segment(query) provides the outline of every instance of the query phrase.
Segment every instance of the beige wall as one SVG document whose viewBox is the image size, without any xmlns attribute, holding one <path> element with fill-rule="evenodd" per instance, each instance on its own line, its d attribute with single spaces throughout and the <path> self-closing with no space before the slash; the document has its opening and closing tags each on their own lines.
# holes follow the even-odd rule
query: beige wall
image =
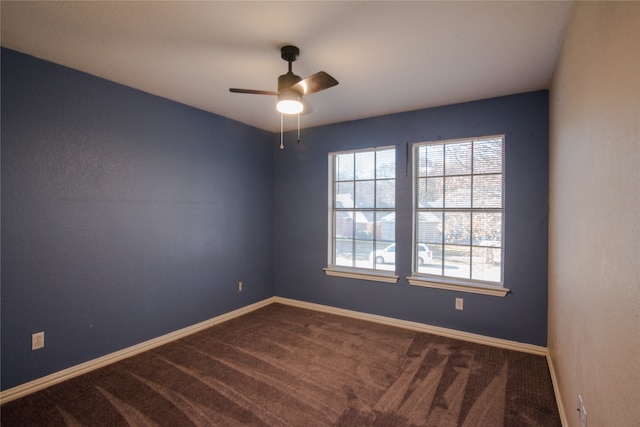
<svg viewBox="0 0 640 427">
<path fill-rule="evenodd" d="M 640 426 L 640 1 L 628 2 L 575 2 L 551 89 L 549 291 L 549 327 L 548 344 L 568 425 L 579 426 L 577 395 L 582 394 L 586 405 L 588 426 Z"/>
</svg>

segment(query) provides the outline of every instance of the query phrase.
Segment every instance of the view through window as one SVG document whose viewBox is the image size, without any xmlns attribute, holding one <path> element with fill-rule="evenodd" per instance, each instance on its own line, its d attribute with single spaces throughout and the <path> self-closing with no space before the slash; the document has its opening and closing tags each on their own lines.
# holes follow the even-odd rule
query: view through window
<svg viewBox="0 0 640 427">
<path fill-rule="evenodd" d="M 396 160 L 395 147 L 380 148 L 334 153 L 329 154 L 330 222 L 330 244 L 329 265 L 333 266 L 395 271 L 395 194 Z"/>
<path fill-rule="evenodd" d="M 459 280 L 467 282 L 483 282 L 493 285 L 501 285 L 503 281 L 504 199 L 504 136 L 493 136 L 474 139 L 430 142 L 414 144 L 414 223 L 413 268 L 415 276 L 424 276 L 430 280 Z"/>
</svg>

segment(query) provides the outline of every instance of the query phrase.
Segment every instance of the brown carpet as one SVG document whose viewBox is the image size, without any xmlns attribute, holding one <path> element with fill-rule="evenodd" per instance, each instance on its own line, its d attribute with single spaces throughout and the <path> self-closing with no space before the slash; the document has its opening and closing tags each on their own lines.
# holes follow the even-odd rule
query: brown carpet
<svg viewBox="0 0 640 427">
<path fill-rule="evenodd" d="M 251 313 L 3 405 L 1 409 L 1 426 L 248 426 L 557 426 L 561 424 L 545 357 L 496 348 L 349 318 L 277 304 L 273 304 Z"/>
</svg>

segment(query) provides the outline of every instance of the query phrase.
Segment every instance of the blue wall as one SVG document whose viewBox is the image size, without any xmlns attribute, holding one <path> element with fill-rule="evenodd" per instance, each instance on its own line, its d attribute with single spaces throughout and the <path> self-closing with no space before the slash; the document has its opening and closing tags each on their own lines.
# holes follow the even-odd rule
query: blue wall
<svg viewBox="0 0 640 427">
<path fill-rule="evenodd" d="M 273 134 L 113 83 L 2 48 L 1 66 L 2 210 L 1 335 L 2 390 L 222 314 L 273 295 Z M 45 349 L 31 352 L 31 333 L 45 331 Z M 244 281 L 244 292 L 237 293 L 237 281 Z"/>
<path fill-rule="evenodd" d="M 548 91 L 535 92 L 349 122 L 302 130 L 302 144 L 289 143 L 284 151 L 276 151 L 275 184 L 275 292 L 280 296 L 455 329 L 509 340 L 546 346 L 547 318 L 548 142 Z M 506 157 L 505 284 L 512 292 L 503 298 L 413 286 L 405 279 L 411 272 L 412 199 L 411 160 L 406 164 L 406 143 L 491 135 L 506 134 Z M 327 261 L 328 152 L 389 145 L 397 147 L 396 266 L 400 279 L 397 284 L 390 284 L 326 276 L 323 271 Z M 464 311 L 454 310 L 455 297 L 464 297 Z M 291 142 L 295 137 L 290 134 L 285 136 Z"/>
<path fill-rule="evenodd" d="M 306 129 L 302 130 L 302 143 L 296 146 L 294 133 L 285 134 L 286 150 L 277 150 L 280 136 L 2 48 L 2 151 L 2 229 L 1 338 L 3 390 L 127 347 L 275 295 L 546 346 L 547 292 L 548 137 L 548 93 L 543 91 Z M 409 286 L 411 233 L 411 164 L 405 165 L 405 143 L 497 134 L 506 134 L 506 284 L 513 292 L 503 298 Z M 397 285 L 324 276 L 327 254 L 327 154 L 332 151 L 388 145 L 397 145 L 397 273 L 401 277 Z M 45 330 L 45 349 L 30 351 L 30 335 Z M 454 297 L 465 298 L 465 311 L 454 311 Z M 244 292 L 236 293 L 236 282 L 244 281 Z"/>
</svg>

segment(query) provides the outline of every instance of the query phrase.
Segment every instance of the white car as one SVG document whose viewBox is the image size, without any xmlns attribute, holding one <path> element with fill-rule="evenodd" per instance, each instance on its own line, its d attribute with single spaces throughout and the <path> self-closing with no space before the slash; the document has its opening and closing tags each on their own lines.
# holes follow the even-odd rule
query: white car
<svg viewBox="0 0 640 427">
<path fill-rule="evenodd" d="M 395 256 L 396 244 L 391 244 L 385 248 L 374 252 L 371 254 L 371 258 L 374 259 L 376 264 L 384 264 L 386 263 L 395 264 Z M 429 248 L 424 244 L 419 243 L 418 246 L 419 251 L 417 259 L 418 265 L 431 264 L 432 262 L 432 254 Z"/>
</svg>

